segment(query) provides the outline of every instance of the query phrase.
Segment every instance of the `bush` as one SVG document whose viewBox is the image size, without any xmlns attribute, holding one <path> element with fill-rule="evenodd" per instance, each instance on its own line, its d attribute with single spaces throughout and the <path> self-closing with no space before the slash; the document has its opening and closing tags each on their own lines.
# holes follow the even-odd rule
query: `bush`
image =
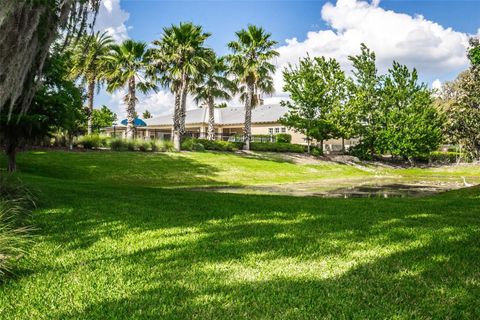
<svg viewBox="0 0 480 320">
<path fill-rule="evenodd" d="M 430 162 L 443 163 L 455 163 L 459 158 L 462 159 L 462 154 L 461 154 L 457 152 L 450 152 L 434 151 L 428 157 Z"/>
<path fill-rule="evenodd" d="M 275 135 L 276 141 L 278 143 L 291 143 L 292 137 L 290 134 L 280 133 Z"/>
<path fill-rule="evenodd" d="M 36 198 L 32 192 L 17 178 L 13 176 L 9 175 L 0 174 L 0 200 L 9 201 L 18 205 L 18 208 L 23 208 L 27 211 L 36 207 Z"/>
<path fill-rule="evenodd" d="M 317 156 L 322 156 L 323 154 L 321 150 L 319 148 L 315 147 L 311 147 L 310 150 L 311 155 L 315 156 L 319 157 Z"/>
<path fill-rule="evenodd" d="M 348 150 L 348 153 L 353 156 L 363 160 L 373 160 L 371 153 L 368 147 L 364 144 L 360 143 L 352 147 Z"/>
<path fill-rule="evenodd" d="M 166 151 L 164 143 L 162 141 L 154 140 L 150 140 L 149 142 L 151 151 L 153 152 Z"/>
<path fill-rule="evenodd" d="M 126 151 L 127 149 L 126 141 L 124 139 L 118 138 L 114 138 L 110 140 L 109 145 L 111 150 L 114 151 Z"/>
<path fill-rule="evenodd" d="M 242 148 L 243 144 L 242 142 L 235 142 L 216 140 L 199 139 L 195 139 L 195 141 L 202 144 L 206 150 L 227 151 L 234 151 L 238 150 Z"/>
<path fill-rule="evenodd" d="M 19 180 L 9 176 L 0 176 L 0 278 L 13 268 L 20 257 L 24 255 L 29 247 L 31 241 L 28 233 L 31 229 L 25 226 L 27 216 L 35 204 L 33 195 L 24 186 Z"/>
<path fill-rule="evenodd" d="M 109 143 L 111 139 L 111 137 L 103 135 L 101 135 L 99 136 L 100 140 L 100 146 L 103 147 L 109 147 Z"/>
<path fill-rule="evenodd" d="M 134 140 L 125 140 L 125 145 L 127 150 L 130 151 L 135 151 L 136 147 L 136 141 Z"/>
<path fill-rule="evenodd" d="M 282 152 L 303 153 L 305 152 L 305 146 L 296 144 L 284 143 L 251 143 L 250 146 L 251 150 L 256 151 L 261 151 Z"/>
<path fill-rule="evenodd" d="M 140 151 L 145 152 L 151 149 L 151 145 L 148 141 L 144 140 L 135 140 L 135 142 L 136 148 Z"/>
<path fill-rule="evenodd" d="M 205 149 L 204 145 L 200 143 L 197 140 L 199 139 L 185 139 L 181 144 L 181 148 L 182 150 L 195 151 L 204 151 Z"/>
<path fill-rule="evenodd" d="M 172 141 L 168 140 L 164 140 L 163 143 L 165 151 L 171 152 L 174 151 L 174 146 Z"/>
<path fill-rule="evenodd" d="M 96 134 L 92 135 L 89 135 L 83 136 L 78 139 L 78 144 L 83 146 L 84 149 L 92 149 L 99 148 L 102 144 L 102 140 L 99 135 L 94 135 Z"/>
<path fill-rule="evenodd" d="M 259 135 L 252 135 L 251 138 L 251 142 L 262 142 L 260 143 L 274 142 L 274 136 L 270 135 L 261 134 Z"/>
<path fill-rule="evenodd" d="M 26 253 L 30 243 L 30 238 L 28 234 L 29 228 L 20 226 L 16 226 L 11 210 L 12 206 L 9 201 L 0 200 L 0 279 L 4 277 L 7 272 L 11 271 L 18 259 Z"/>
</svg>

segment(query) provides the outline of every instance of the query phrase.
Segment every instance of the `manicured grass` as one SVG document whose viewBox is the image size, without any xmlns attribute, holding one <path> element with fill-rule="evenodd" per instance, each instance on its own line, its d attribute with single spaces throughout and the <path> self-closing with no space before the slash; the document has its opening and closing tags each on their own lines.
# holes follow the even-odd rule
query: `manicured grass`
<svg viewBox="0 0 480 320">
<path fill-rule="evenodd" d="M 18 165 L 23 174 L 37 177 L 54 178 L 112 184 L 124 184 L 155 187 L 179 187 L 229 185 L 245 185 L 273 183 L 311 181 L 321 179 L 341 177 L 361 177 L 373 174 L 350 166 L 330 163 L 298 165 L 276 154 L 265 153 L 240 156 L 232 153 L 193 153 L 189 152 L 177 153 L 102 152 L 41 152 L 20 153 Z"/>
<path fill-rule="evenodd" d="M 425 318 L 476 319 L 480 315 L 480 188 L 472 188 L 425 198 L 367 199 L 335 199 L 203 192 L 171 188 L 187 186 L 251 184 L 273 182 L 297 182 L 330 177 L 360 177 L 371 173 L 341 165 L 298 165 L 265 155 L 260 159 L 250 159 L 230 154 L 194 153 L 188 154 L 92 153 L 72 153 L 55 152 L 21 154 L 19 158 L 20 176 L 40 193 L 42 201 L 34 217 L 37 230 L 37 243 L 28 259 L 23 260 L 15 276 L 0 286 L 0 319 L 212 319 Z"/>
</svg>

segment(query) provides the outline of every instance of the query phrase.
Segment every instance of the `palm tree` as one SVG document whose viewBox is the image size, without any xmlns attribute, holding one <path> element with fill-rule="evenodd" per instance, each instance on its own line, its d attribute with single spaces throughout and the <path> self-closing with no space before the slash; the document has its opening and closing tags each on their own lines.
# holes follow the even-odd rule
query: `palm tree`
<svg viewBox="0 0 480 320">
<path fill-rule="evenodd" d="M 105 58 L 104 69 L 105 76 L 108 84 L 107 91 L 112 92 L 121 88 L 127 88 L 127 93 L 124 99 L 126 105 L 127 117 L 127 125 L 126 136 L 128 139 L 133 138 L 134 130 L 134 122 L 136 113 L 135 108 L 137 99 L 136 92 L 138 90 L 144 94 L 152 90 L 157 90 L 156 80 L 151 73 L 146 72 L 150 64 L 150 58 L 147 52 L 147 44 L 142 42 L 136 42 L 132 40 L 125 40 L 122 44 L 113 46 L 111 53 Z"/>
<path fill-rule="evenodd" d="M 259 104 L 261 93 L 270 94 L 274 92 L 272 75 L 275 71 L 275 67 L 270 61 L 280 54 L 272 48 L 278 43 L 270 39 L 271 34 L 266 32 L 263 28 L 251 25 L 246 28 L 236 32 L 237 39 L 229 43 L 228 46 L 232 52 L 227 58 L 228 62 L 230 63 L 231 73 L 235 76 L 236 80 L 244 92 L 242 99 L 245 103 L 244 146 L 245 151 L 250 149 L 251 129 L 251 117 L 252 109 Z"/>
<path fill-rule="evenodd" d="M 92 134 L 92 120 L 94 100 L 95 88 L 98 90 L 104 79 L 102 73 L 102 61 L 109 53 L 114 43 L 113 38 L 105 33 L 100 34 L 98 31 L 96 34 L 82 37 L 73 49 L 72 54 L 72 60 L 71 77 L 75 79 L 81 78 L 82 82 L 87 86 L 87 94 L 88 104 L 87 102 L 88 116 L 87 133 Z"/>
<path fill-rule="evenodd" d="M 214 117 L 215 99 L 222 99 L 227 100 L 231 99 L 231 93 L 236 93 L 236 86 L 234 82 L 228 79 L 226 74 L 228 69 L 224 61 L 224 59 L 213 56 L 208 69 L 201 76 L 195 84 L 194 91 L 196 103 L 206 105 L 208 109 L 209 118 L 208 122 L 207 139 L 211 140 L 215 140 L 215 133 L 214 126 L 215 122 Z"/>
<path fill-rule="evenodd" d="M 181 137 L 185 132 L 186 102 L 187 94 L 192 91 L 193 86 L 191 84 L 192 80 L 196 78 L 205 70 L 209 67 L 210 58 L 213 54 L 212 50 L 205 47 L 205 41 L 210 35 L 210 33 L 203 32 L 202 27 L 186 22 L 166 28 L 164 28 L 162 38 L 152 43 L 158 47 L 152 51 L 155 58 L 155 65 L 162 74 L 162 81 L 165 86 L 168 86 L 175 96 L 173 137 L 175 150 L 180 150 L 180 143 Z"/>
</svg>

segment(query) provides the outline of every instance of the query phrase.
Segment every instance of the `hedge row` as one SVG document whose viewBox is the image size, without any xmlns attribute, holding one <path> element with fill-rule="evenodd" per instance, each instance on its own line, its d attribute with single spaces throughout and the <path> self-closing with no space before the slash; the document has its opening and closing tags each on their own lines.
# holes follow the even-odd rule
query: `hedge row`
<svg viewBox="0 0 480 320">
<path fill-rule="evenodd" d="M 87 135 L 79 138 L 76 142 L 77 145 L 81 145 L 86 149 L 94 149 L 98 148 L 103 147 L 109 148 L 114 151 L 140 151 L 144 152 L 149 151 L 156 152 L 173 151 L 173 145 L 170 141 L 152 140 L 134 139 L 130 139 L 112 138 L 107 136 L 93 135 Z"/>
<path fill-rule="evenodd" d="M 254 151 L 260 151 L 281 152 L 302 153 L 306 152 L 305 146 L 296 144 L 284 143 L 251 143 L 250 145 L 250 149 Z"/>
<path fill-rule="evenodd" d="M 238 142 L 233 142 L 216 140 L 198 139 L 187 139 L 182 142 L 181 148 L 182 150 L 197 151 L 209 150 L 220 151 L 235 151 L 241 149 L 244 143 Z"/>
</svg>

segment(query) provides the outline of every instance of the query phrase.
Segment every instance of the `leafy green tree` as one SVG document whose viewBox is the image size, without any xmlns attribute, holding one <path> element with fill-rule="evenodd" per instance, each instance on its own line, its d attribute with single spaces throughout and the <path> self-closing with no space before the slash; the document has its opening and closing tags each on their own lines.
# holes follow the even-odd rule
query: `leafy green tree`
<svg viewBox="0 0 480 320">
<path fill-rule="evenodd" d="M 104 105 L 99 109 L 95 109 L 93 110 L 92 121 L 92 126 L 94 131 L 98 133 L 101 128 L 109 127 L 112 126 L 115 121 L 117 121 L 117 115 L 108 108 L 108 107 Z"/>
<path fill-rule="evenodd" d="M 473 67 L 480 67 L 480 40 L 479 38 L 472 37 L 469 41 L 470 47 L 468 52 L 468 56 Z"/>
<path fill-rule="evenodd" d="M 359 117 L 360 116 L 357 103 L 351 103 L 352 92 L 355 92 L 356 87 L 351 78 L 345 76 L 343 81 L 338 82 L 340 94 L 338 103 L 334 105 L 332 112 L 332 117 L 335 127 L 334 138 L 340 138 L 342 143 L 342 152 L 345 153 L 345 139 L 350 139 L 358 136 L 361 128 Z"/>
<path fill-rule="evenodd" d="M 5 107 L 0 113 L 0 145 L 3 145 L 8 158 L 8 169 L 11 173 L 16 170 L 16 154 L 18 147 L 28 143 L 35 143 L 50 135 L 54 132 L 63 131 L 71 142 L 74 135 L 78 133 L 82 128 L 82 124 L 86 119 L 86 115 L 82 105 L 83 99 L 82 90 L 76 86 L 75 82 L 68 78 L 69 69 L 68 66 L 70 61 L 68 55 L 56 52 L 47 60 L 42 79 L 42 85 L 36 93 L 31 104 L 28 108 L 28 112 L 18 112 L 10 113 Z"/>
<path fill-rule="evenodd" d="M 149 119 L 153 117 L 153 115 L 147 110 L 145 110 L 142 115 L 143 119 Z"/>
<path fill-rule="evenodd" d="M 416 70 L 410 71 L 407 67 L 394 62 L 392 67 L 389 71 L 385 78 L 381 96 L 381 108 L 385 114 L 385 120 L 380 135 L 380 147 L 384 152 L 387 151 L 396 156 L 400 156 L 411 161 L 422 156 L 428 156 L 430 152 L 436 150 L 442 140 L 442 119 L 433 103 L 432 93 L 424 83 L 418 84 L 418 75 Z"/>
<path fill-rule="evenodd" d="M 108 84 L 107 91 L 112 92 L 122 88 L 127 88 L 127 93 L 124 98 L 127 114 L 127 124 L 126 137 L 132 139 L 134 132 L 135 108 L 137 100 L 137 90 L 146 93 L 152 90 L 157 90 L 156 80 L 147 70 L 150 65 L 150 58 L 147 52 L 147 44 L 140 42 L 136 42 L 132 40 L 125 40 L 122 44 L 113 46 L 110 54 L 105 57 L 105 62 L 102 67 Z"/>
<path fill-rule="evenodd" d="M 310 147 L 310 138 L 314 138 L 321 143 L 319 145 L 323 153 L 323 141 L 332 137 L 338 133 L 338 118 L 334 111 L 340 110 L 347 97 L 347 86 L 345 74 L 341 69 L 339 63 L 333 59 L 327 59 L 323 57 L 318 57 L 312 58 L 309 57 L 301 59 L 298 66 L 289 65 L 283 73 L 285 85 L 283 89 L 290 94 L 290 100 L 282 101 L 282 105 L 286 106 L 289 110 L 287 114 L 281 119 L 282 123 L 306 135 L 308 144 Z"/>
<path fill-rule="evenodd" d="M 83 84 L 87 86 L 87 106 L 88 114 L 87 133 L 91 135 L 92 131 L 94 105 L 95 88 L 98 90 L 104 79 L 103 67 L 104 59 L 109 53 L 114 43 L 113 38 L 105 33 L 100 34 L 98 31 L 96 34 L 82 37 L 73 49 L 71 74 L 74 79 L 80 78 Z"/>
<path fill-rule="evenodd" d="M 215 103 L 215 99 L 220 99 L 227 100 L 231 99 L 231 94 L 236 91 L 236 86 L 234 82 L 227 78 L 227 72 L 228 68 L 223 59 L 212 56 L 212 60 L 209 64 L 209 68 L 205 71 L 197 81 L 195 85 L 194 94 L 195 94 L 194 98 L 197 104 L 202 104 L 207 106 L 208 110 L 208 119 L 207 140 L 215 140 L 215 131 L 214 127 L 215 123 L 214 117 Z"/>
<path fill-rule="evenodd" d="M 459 75 L 454 81 L 445 83 L 442 88 L 438 101 L 441 110 L 445 113 L 444 131 L 448 143 L 458 144 L 465 153 L 466 158 L 473 159 L 480 158 L 480 82 L 478 77 L 475 77 L 473 67 L 459 74 Z"/>
<path fill-rule="evenodd" d="M 361 44 L 361 54 L 354 56 L 350 56 L 349 59 L 352 63 L 353 67 L 352 71 L 354 83 L 350 90 L 351 94 L 348 107 L 350 116 L 356 114 L 355 126 L 349 126 L 350 134 L 358 134 L 361 138 L 362 147 L 368 150 L 372 159 L 375 154 L 381 128 L 384 114 L 380 104 L 380 93 L 382 85 L 382 78 L 378 75 L 378 71 L 376 67 L 376 57 L 374 52 L 369 49 L 365 44 Z"/>
<path fill-rule="evenodd" d="M 273 48 L 278 42 L 271 40 L 271 34 L 266 32 L 263 28 L 251 25 L 246 28 L 236 32 L 236 40 L 229 43 L 228 46 L 233 53 L 226 57 L 230 65 L 230 70 L 240 88 L 240 92 L 244 91 L 243 100 L 245 104 L 244 143 L 244 150 L 250 150 L 251 128 L 251 117 L 252 109 L 260 103 L 260 94 L 265 93 L 269 94 L 274 92 L 272 75 L 275 71 L 275 66 L 271 63 L 272 59 L 279 55 Z"/>
<path fill-rule="evenodd" d="M 166 28 L 164 28 L 161 39 L 153 42 L 156 47 L 152 53 L 157 71 L 162 74 L 162 81 L 165 86 L 168 86 L 175 96 L 175 100 L 173 126 L 173 140 L 175 150 L 179 151 L 182 137 L 185 133 L 186 103 L 188 93 L 192 92 L 194 88 L 193 82 L 195 78 L 199 77 L 209 66 L 213 51 L 205 46 L 205 41 L 211 34 L 203 31 L 201 26 L 186 22 Z"/>
</svg>

